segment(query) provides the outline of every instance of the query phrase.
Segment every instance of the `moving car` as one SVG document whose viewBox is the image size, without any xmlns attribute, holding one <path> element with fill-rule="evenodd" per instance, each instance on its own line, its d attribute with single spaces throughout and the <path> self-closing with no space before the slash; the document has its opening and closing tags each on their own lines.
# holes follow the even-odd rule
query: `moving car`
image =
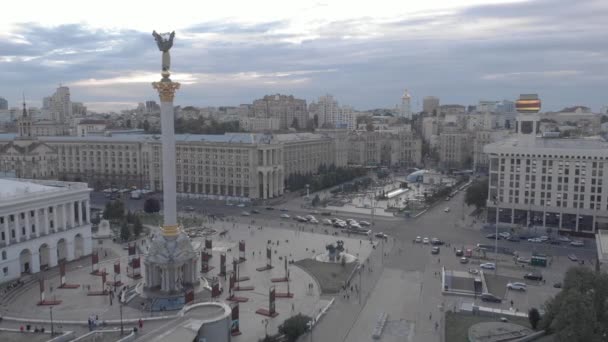
<svg viewBox="0 0 608 342">
<path fill-rule="evenodd" d="M 507 284 L 507 288 L 510 290 L 526 291 L 527 289 L 527 284 L 520 282 L 513 282 Z"/>
<path fill-rule="evenodd" d="M 469 261 L 469 259 L 465 257 L 461 257 L 463 258 L 460 258 L 460 263 L 463 264 L 467 264 Z"/>
<path fill-rule="evenodd" d="M 455 253 L 457 255 L 455 256 L 462 257 L 464 254 L 463 250 L 459 249 L 457 249 Z"/>
<path fill-rule="evenodd" d="M 529 264 L 531 261 L 531 259 L 529 258 L 519 257 L 515 260 L 519 263 L 525 263 Z"/>
<path fill-rule="evenodd" d="M 500 234 L 499 232 L 499 236 L 502 238 L 507 239 L 512 235 L 508 232 L 502 232 Z"/>
<path fill-rule="evenodd" d="M 450 208 L 448 207 L 447 206 L 444 210 L 445 213 L 446 211 L 446 213 L 450 212 Z"/>
<path fill-rule="evenodd" d="M 503 300 L 497 297 L 492 294 L 488 293 L 483 293 L 481 296 L 481 300 L 485 302 L 501 303 L 502 301 Z"/>
<path fill-rule="evenodd" d="M 362 226 L 366 226 L 364 227 L 371 226 L 371 223 L 370 223 L 366 221 L 361 221 L 358 223 Z"/>
<path fill-rule="evenodd" d="M 314 224 L 318 224 L 319 222 L 316 218 L 312 218 L 311 220 L 310 218 L 308 222 Z"/>
<path fill-rule="evenodd" d="M 493 270 L 497 267 L 496 266 L 494 263 L 482 263 L 481 265 L 480 263 L 480 268 L 486 269 Z"/>
<path fill-rule="evenodd" d="M 489 234 L 485 236 L 488 239 L 492 239 L 492 240 L 496 239 L 496 235 L 492 233 L 493 234 Z M 500 239 L 500 234 L 498 237 L 499 241 Z"/>
<path fill-rule="evenodd" d="M 289 210 L 285 208 L 280 208 L 280 211 L 285 212 L 287 212 Z"/>
<path fill-rule="evenodd" d="M 539 238 L 530 238 L 529 237 L 528 242 L 538 243 L 542 243 L 544 241 Z"/>
<path fill-rule="evenodd" d="M 429 238 L 428 237 L 424 237 L 422 241 L 424 245 L 425 244 L 429 244 L 430 242 Z"/>
<path fill-rule="evenodd" d="M 258 214 L 261 212 L 259 210 L 255 209 L 251 210 L 251 213 L 254 214 Z"/>
<path fill-rule="evenodd" d="M 570 245 L 576 247 L 581 247 L 585 245 L 584 241 L 580 240 L 575 240 L 570 242 Z"/>
<path fill-rule="evenodd" d="M 434 254 L 439 254 L 440 252 L 440 248 L 436 246 L 432 248 L 431 253 Z"/>
<path fill-rule="evenodd" d="M 562 288 L 562 283 L 560 282 L 556 282 L 558 283 L 554 283 L 553 287 L 556 288 Z"/>
<path fill-rule="evenodd" d="M 416 243 L 420 243 L 422 242 L 422 238 L 419 236 L 417 236 L 414 241 Z"/>
<path fill-rule="evenodd" d="M 432 238 L 431 240 L 431 244 L 437 246 L 442 245 L 445 243 L 437 238 Z"/>
<path fill-rule="evenodd" d="M 241 203 L 236 206 L 240 208 L 246 207 L 245 206 L 245 204 L 243 203 Z"/>
<path fill-rule="evenodd" d="M 249 216 L 252 214 L 248 213 L 250 212 L 244 211 L 240 214 L 243 216 Z"/>
<path fill-rule="evenodd" d="M 568 260 L 569 258 L 572 261 L 576 261 L 574 262 L 578 261 L 578 259 L 576 255 L 574 254 L 569 254 L 568 256 Z"/>
<path fill-rule="evenodd" d="M 378 232 L 380 233 L 376 233 L 375 236 L 375 237 L 382 238 L 386 239 L 388 236 L 389 235 L 382 233 L 384 232 Z"/>
<path fill-rule="evenodd" d="M 291 217 L 287 214 L 282 214 L 279 216 L 283 219 L 288 219 Z"/>
<path fill-rule="evenodd" d="M 542 281 L 543 279 L 542 275 L 540 273 L 530 272 L 531 273 L 527 273 L 524 275 L 524 279 L 539 281 Z"/>
<path fill-rule="evenodd" d="M 329 219 L 323 219 L 322 223 L 324 224 L 322 225 L 332 225 L 332 221 Z"/>
</svg>

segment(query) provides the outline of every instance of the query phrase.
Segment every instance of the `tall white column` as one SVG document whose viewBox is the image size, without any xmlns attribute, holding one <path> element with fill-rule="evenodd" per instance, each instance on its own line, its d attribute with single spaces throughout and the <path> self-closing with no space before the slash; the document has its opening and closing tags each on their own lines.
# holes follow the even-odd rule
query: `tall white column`
<svg viewBox="0 0 608 342">
<path fill-rule="evenodd" d="M 58 205 L 56 205 L 52 207 L 53 209 L 53 229 L 55 233 L 56 231 L 57 233 L 59 224 L 58 221 L 58 207 L 59 209 Z"/>
<path fill-rule="evenodd" d="M 34 212 L 34 223 L 36 231 L 35 232 L 36 237 L 38 237 L 40 236 L 41 228 L 42 225 L 40 224 L 39 215 L 39 210 L 37 207 Z"/>
<path fill-rule="evenodd" d="M 85 213 L 86 219 L 86 223 L 90 223 L 91 222 L 90 213 L 90 200 L 86 200 L 85 202 L 86 206 Z"/>
<path fill-rule="evenodd" d="M 262 197 L 263 199 L 267 199 L 267 190 L 268 186 L 267 184 L 268 180 L 268 176 L 266 171 L 264 171 L 263 174 L 262 186 L 263 192 Z"/>
<path fill-rule="evenodd" d="M 74 203 L 75 202 L 71 201 L 67 203 L 68 207 L 68 212 L 69 218 L 68 216 L 68 221 L 70 228 L 74 228 L 75 226 L 75 216 Z"/>
<path fill-rule="evenodd" d="M 76 202 L 76 207 L 77 219 L 76 224 L 77 226 L 81 226 L 83 222 L 82 217 L 82 203 L 80 200 Z"/>
<path fill-rule="evenodd" d="M 9 246 L 10 244 L 11 234 L 10 236 L 9 221 L 10 217 L 9 215 L 5 215 L 4 218 L 4 226 L 5 240 L 6 246 Z"/>
<path fill-rule="evenodd" d="M 21 233 L 20 218 L 20 214 L 21 213 L 17 212 L 14 217 L 15 217 L 15 221 L 14 219 L 15 225 L 16 241 L 19 242 L 21 237 Z"/>
<path fill-rule="evenodd" d="M 49 233 L 49 207 L 45 207 L 44 210 L 44 231 L 47 236 Z"/>
<path fill-rule="evenodd" d="M 62 211 L 62 228 L 65 230 L 67 230 L 67 212 L 66 205 L 64 202 L 62 205 L 61 203 Z"/>
<path fill-rule="evenodd" d="M 25 213 L 25 221 L 24 219 L 25 225 L 25 235 L 26 239 L 30 239 L 31 237 L 31 233 L 30 218 L 31 212 L 30 210 L 26 210 Z"/>
</svg>

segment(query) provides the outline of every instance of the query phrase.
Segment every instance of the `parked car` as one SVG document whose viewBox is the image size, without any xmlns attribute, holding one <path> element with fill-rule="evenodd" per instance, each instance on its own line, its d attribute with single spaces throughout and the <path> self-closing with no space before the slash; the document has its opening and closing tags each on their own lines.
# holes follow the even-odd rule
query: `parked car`
<svg viewBox="0 0 608 342">
<path fill-rule="evenodd" d="M 446 211 L 446 213 L 450 212 L 450 208 L 448 207 L 447 206 L 444 210 L 445 213 Z"/>
<path fill-rule="evenodd" d="M 494 263 L 482 263 L 481 265 L 480 263 L 480 268 L 486 269 L 493 270 L 497 267 L 496 266 Z"/>
<path fill-rule="evenodd" d="M 544 241 L 539 238 L 530 238 L 529 237 L 528 242 L 538 243 L 542 243 Z"/>
<path fill-rule="evenodd" d="M 527 290 L 527 286 L 525 283 L 519 282 L 513 282 L 507 284 L 507 288 L 510 290 L 526 291 Z"/>
<path fill-rule="evenodd" d="M 318 224 L 319 222 L 316 218 L 312 218 L 311 220 L 310 218 L 308 222 L 314 224 Z"/>
<path fill-rule="evenodd" d="M 455 256 L 462 257 L 464 254 L 463 250 L 459 249 L 457 249 L 455 253 L 457 255 Z"/>
<path fill-rule="evenodd" d="M 576 255 L 574 254 L 569 254 L 568 256 L 568 260 L 569 258 L 570 260 L 575 262 L 579 260 L 578 259 Z"/>
<path fill-rule="evenodd" d="M 289 210 L 285 208 L 280 208 L 280 211 L 285 212 L 287 212 Z"/>
<path fill-rule="evenodd" d="M 520 242 L 520 238 L 516 236 L 509 236 L 506 240 L 510 242 Z"/>
<path fill-rule="evenodd" d="M 461 259 L 460 257 L 460 263 L 463 264 L 467 264 L 469 261 L 470 260 L 466 257 L 462 257 Z"/>
<path fill-rule="evenodd" d="M 428 237 L 424 237 L 422 241 L 424 245 L 425 244 L 429 244 L 430 242 L 429 238 Z"/>
<path fill-rule="evenodd" d="M 475 275 L 479 274 L 479 270 L 472 268 L 471 268 L 467 271 L 471 274 Z"/>
<path fill-rule="evenodd" d="M 537 281 L 542 281 L 543 279 L 542 275 L 540 273 L 530 272 L 531 273 L 527 273 L 524 275 L 524 279 L 532 280 Z"/>
<path fill-rule="evenodd" d="M 431 253 L 434 254 L 439 254 L 440 252 L 440 248 L 436 246 L 432 248 Z"/>
<path fill-rule="evenodd" d="M 570 245 L 576 247 L 583 247 L 585 245 L 584 241 L 580 240 L 575 240 L 570 242 Z"/>
<path fill-rule="evenodd" d="M 556 282 L 558 283 L 554 283 L 553 287 L 556 288 L 562 288 L 562 283 L 560 282 Z"/>
<path fill-rule="evenodd" d="M 362 226 L 366 226 L 364 227 L 371 226 L 371 223 L 370 223 L 366 221 L 361 221 L 358 223 Z"/>
<path fill-rule="evenodd" d="M 558 239 L 559 241 L 564 242 L 571 242 L 571 239 L 566 236 L 560 236 Z"/>
<path fill-rule="evenodd" d="M 496 235 L 492 233 L 493 234 L 489 234 L 485 236 L 488 239 L 492 239 L 492 240 L 496 239 Z M 501 239 L 499 234 L 498 238 L 499 240 Z"/>
<path fill-rule="evenodd" d="M 445 243 L 437 238 L 432 238 L 431 240 L 431 244 L 437 246 L 443 245 Z"/>
<path fill-rule="evenodd" d="M 243 208 L 247 205 L 243 204 L 245 203 L 241 203 L 237 205 L 237 207 L 242 208 Z"/>
<path fill-rule="evenodd" d="M 499 232 L 499 236 L 502 238 L 507 239 L 512 235 L 508 232 L 502 232 L 500 234 Z"/>
<path fill-rule="evenodd" d="M 248 213 L 250 212 L 244 211 L 240 214 L 243 216 L 249 216 L 252 214 Z"/>
<path fill-rule="evenodd" d="M 258 214 L 261 212 L 259 210 L 255 209 L 251 210 L 251 213 L 254 214 Z"/>
<path fill-rule="evenodd" d="M 532 261 L 531 260 L 530 258 L 519 257 L 515 260 L 519 263 L 524 263 L 528 264 Z"/>
<path fill-rule="evenodd" d="M 383 233 L 384 232 L 378 232 L 380 233 L 376 233 L 375 236 L 376 237 L 385 239 L 389 236 L 388 235 Z"/>
<path fill-rule="evenodd" d="M 291 217 L 287 214 L 282 214 L 279 216 L 283 219 L 288 219 Z"/>
<path fill-rule="evenodd" d="M 492 294 L 488 293 L 483 293 L 481 296 L 481 300 L 485 302 L 489 302 L 500 303 L 502 302 L 502 299 L 497 297 Z"/>
<path fill-rule="evenodd" d="M 420 243 L 422 242 L 422 238 L 419 236 L 417 236 L 414 241 L 416 243 Z"/>
<path fill-rule="evenodd" d="M 325 225 L 332 225 L 332 223 L 330 219 L 323 219 L 322 224 Z"/>
</svg>

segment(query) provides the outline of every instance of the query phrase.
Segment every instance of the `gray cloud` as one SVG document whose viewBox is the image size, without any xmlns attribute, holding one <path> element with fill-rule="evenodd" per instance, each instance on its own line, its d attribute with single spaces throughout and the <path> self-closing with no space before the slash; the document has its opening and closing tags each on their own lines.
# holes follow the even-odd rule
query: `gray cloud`
<svg viewBox="0 0 608 342">
<path fill-rule="evenodd" d="M 248 102 L 267 93 L 289 93 L 311 100 L 325 93 L 332 93 L 343 103 L 361 109 L 395 106 L 404 88 L 410 89 L 416 102 L 426 95 L 437 95 L 446 103 L 474 103 L 481 99 L 515 98 L 521 92 L 539 92 L 546 108 L 555 109 L 574 104 L 587 104 L 596 109 L 607 102 L 602 90 L 608 86 L 608 37 L 605 33 L 605 19 L 608 15 L 608 7 L 601 1 L 538 0 L 519 3 L 470 7 L 457 13 L 406 17 L 389 22 L 377 22 L 372 18 L 356 18 L 328 23 L 302 37 L 288 30 L 290 21 L 280 20 L 254 25 L 242 25 L 237 23 L 207 22 L 179 31 L 172 54 L 174 72 L 195 75 L 200 82 L 183 86 L 176 100 L 183 104 L 206 105 L 234 105 Z M 84 80 L 124 77 L 139 73 L 155 73 L 159 70 L 160 57 L 149 32 L 96 30 L 77 24 L 48 28 L 30 23 L 20 25 L 13 34 L 29 44 L 0 40 L 0 79 L 6 80 L 0 87 L 0 95 L 17 101 L 22 89 L 38 99 L 51 93 L 59 81 L 68 84 Z M 147 82 L 93 87 L 72 87 L 74 100 L 96 102 L 136 102 L 156 97 Z"/>
</svg>

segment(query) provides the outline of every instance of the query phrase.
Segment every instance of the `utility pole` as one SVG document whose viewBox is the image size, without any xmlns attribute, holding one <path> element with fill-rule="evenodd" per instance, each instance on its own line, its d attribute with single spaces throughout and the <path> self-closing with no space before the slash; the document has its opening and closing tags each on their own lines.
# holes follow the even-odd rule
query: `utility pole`
<svg viewBox="0 0 608 342">
<path fill-rule="evenodd" d="M 361 300 L 362 284 L 362 269 L 363 269 L 361 265 L 359 265 L 359 288 L 358 292 L 359 296 L 359 304 L 361 304 Z"/>
<path fill-rule="evenodd" d="M 119 305 L 120 311 L 120 320 L 121 336 L 124 334 L 123 317 L 123 305 L 122 300 L 118 300 L 120 301 L 120 307 Z"/>
<path fill-rule="evenodd" d="M 54 332 L 53 315 L 53 310 L 52 312 L 53 306 L 51 306 L 49 307 L 50 311 L 50 315 L 51 327 L 51 336 L 54 336 Z"/>
<path fill-rule="evenodd" d="M 497 185 L 497 190 L 495 200 L 494 202 L 496 211 L 495 230 L 495 265 L 494 272 L 496 276 L 497 274 L 497 269 L 498 251 L 497 253 L 498 245 L 498 236 L 499 214 L 499 210 L 500 188 L 500 167 L 501 167 L 500 163 L 500 159 L 497 160 L 499 160 L 498 164 L 498 169 L 497 176 L 498 174 Z"/>
</svg>

